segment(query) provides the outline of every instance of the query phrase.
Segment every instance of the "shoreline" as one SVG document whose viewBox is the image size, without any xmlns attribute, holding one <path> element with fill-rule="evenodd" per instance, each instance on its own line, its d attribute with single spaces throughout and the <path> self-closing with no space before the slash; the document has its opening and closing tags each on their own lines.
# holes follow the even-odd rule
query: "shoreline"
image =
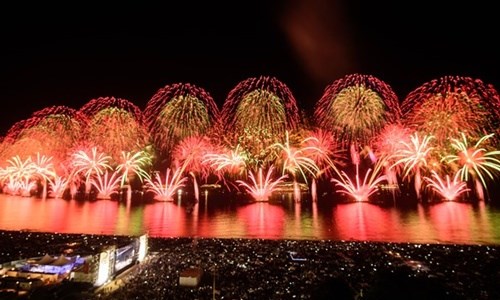
<svg viewBox="0 0 500 300">
<path fill-rule="evenodd" d="M 500 299 L 500 292 L 497 287 L 500 277 L 500 245 L 424 244 L 356 241 L 306 240 L 286 240 L 210 238 L 169 238 L 149 237 L 149 252 L 148 259 L 129 272 L 118 290 L 110 294 L 100 293 L 101 299 L 212 299 L 214 280 L 218 297 L 226 299 L 326 299 L 327 295 L 336 295 L 336 299 L 395 299 L 399 297 L 439 297 L 445 299 Z M 121 236 L 50 233 L 0 230 L 0 262 L 42 255 L 49 251 L 55 254 L 66 241 L 83 238 L 89 243 L 112 243 L 129 237 Z M 204 274 L 199 286 L 195 288 L 179 286 L 179 272 L 193 266 L 203 268 Z"/>
</svg>

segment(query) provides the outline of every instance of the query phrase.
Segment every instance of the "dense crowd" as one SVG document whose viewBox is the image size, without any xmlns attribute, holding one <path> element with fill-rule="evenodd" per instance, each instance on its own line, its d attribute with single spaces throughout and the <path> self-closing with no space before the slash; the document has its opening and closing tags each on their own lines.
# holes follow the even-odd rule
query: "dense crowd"
<svg viewBox="0 0 500 300">
<path fill-rule="evenodd" d="M 500 280 L 500 245 L 470 245 L 387 243 L 351 241 L 238 239 L 188 238 L 149 238 L 149 254 L 146 261 L 136 266 L 120 278 L 120 287 L 110 293 L 96 292 L 93 296 L 105 299 L 329 299 L 359 299 L 500 299 L 498 284 Z M 41 255 L 49 250 L 57 251 L 67 241 L 75 237 L 71 235 L 21 232 L 0 232 L 0 262 L 19 258 Z M 179 284 L 180 272 L 190 267 L 200 267 L 204 272 L 198 287 L 186 287 Z M 88 242 L 114 243 L 127 237 L 85 235 Z"/>
</svg>

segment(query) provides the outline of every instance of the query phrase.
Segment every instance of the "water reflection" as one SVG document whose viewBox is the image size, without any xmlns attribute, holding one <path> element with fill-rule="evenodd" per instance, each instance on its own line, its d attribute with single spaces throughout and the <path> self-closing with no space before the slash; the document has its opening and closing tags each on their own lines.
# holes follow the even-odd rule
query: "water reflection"
<svg viewBox="0 0 500 300">
<path fill-rule="evenodd" d="M 471 240 L 475 240 L 486 241 L 492 238 L 493 231 L 486 214 L 485 206 L 484 202 L 478 203 L 478 206 L 473 206 L 463 203 L 458 203 L 446 202 L 435 205 L 432 210 L 429 210 L 428 214 L 436 235 L 436 239 L 442 241 L 458 241 L 465 242 Z"/>
<path fill-rule="evenodd" d="M 395 241 L 400 240 L 400 236 L 401 232 L 396 229 L 399 227 L 397 212 L 394 210 L 388 210 L 374 204 L 358 202 L 354 203 L 341 204 L 332 208 L 332 217 L 337 225 L 337 233 L 346 240 L 370 240 L 374 241 L 381 240 L 388 240 Z"/>
<path fill-rule="evenodd" d="M 237 217 L 238 221 L 245 225 L 245 230 L 244 234 L 249 237 L 256 238 L 282 238 L 283 236 L 285 225 L 285 212 L 283 207 L 269 203 L 263 202 L 256 203 L 253 203 L 237 208 Z"/>
<path fill-rule="evenodd" d="M 189 236 L 188 232 L 186 232 L 186 214 L 184 208 L 176 203 L 172 202 L 154 202 L 151 204 L 145 206 L 144 213 L 144 227 L 150 235 L 170 237 L 181 236 Z"/>
<path fill-rule="evenodd" d="M 473 204 L 468 203 L 448 202 L 402 208 L 395 206 L 387 207 L 369 203 L 357 203 L 337 204 L 325 200 L 296 202 L 292 197 L 279 199 L 275 202 L 265 203 L 249 203 L 216 199 L 203 199 L 198 203 L 185 203 L 177 198 L 174 202 L 133 202 L 109 200 L 87 201 L 56 199 L 42 199 L 0 195 L 0 229 L 13 230 L 27 230 L 72 233 L 138 235 L 147 232 L 152 236 L 171 237 L 193 236 L 231 238 L 308 239 L 389 241 L 398 242 L 441 242 L 495 244 L 500 244 L 500 209 L 485 202 Z"/>
</svg>

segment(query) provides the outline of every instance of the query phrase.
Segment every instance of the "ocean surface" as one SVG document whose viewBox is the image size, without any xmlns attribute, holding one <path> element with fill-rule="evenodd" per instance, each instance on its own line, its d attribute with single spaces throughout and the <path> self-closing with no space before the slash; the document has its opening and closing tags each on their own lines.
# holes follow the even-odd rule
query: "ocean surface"
<svg viewBox="0 0 500 300">
<path fill-rule="evenodd" d="M 265 202 L 255 202 L 222 197 L 218 195 L 201 197 L 198 202 L 176 198 L 173 202 L 130 200 L 75 200 L 13 196 L 0 194 L 0 230 L 24 230 L 48 232 L 98 234 L 115 235 L 139 235 L 145 233 L 157 237 L 201 237 L 234 238 L 290 239 L 307 240 L 350 240 L 396 242 L 475 244 L 491 244 L 500 245 L 500 205 L 494 205 L 487 201 L 459 202 L 416 203 L 411 205 L 401 205 L 397 203 L 338 203 L 327 198 L 320 198 L 315 201 L 307 200 L 296 202 L 290 197 L 284 197 Z"/>
</svg>

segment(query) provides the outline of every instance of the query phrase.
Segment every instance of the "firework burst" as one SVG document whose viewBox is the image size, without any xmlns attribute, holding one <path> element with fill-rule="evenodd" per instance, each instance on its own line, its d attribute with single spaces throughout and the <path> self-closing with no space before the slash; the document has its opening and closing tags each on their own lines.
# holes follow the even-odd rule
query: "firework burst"
<svg viewBox="0 0 500 300">
<path fill-rule="evenodd" d="M 437 147 L 444 148 L 443 151 L 448 151 L 448 138 L 459 136 L 459 132 L 464 132 L 470 137 L 476 139 L 490 133 L 498 133 L 500 129 L 500 96 L 493 86 L 485 84 L 480 80 L 468 77 L 452 76 L 446 76 L 429 81 L 410 93 L 402 102 L 403 119 L 407 126 L 411 129 L 436 138 Z"/>
<path fill-rule="evenodd" d="M 460 179 L 460 174 L 457 172 L 451 180 L 449 175 L 447 175 L 445 180 L 442 179 L 436 171 L 432 170 L 432 177 L 424 177 L 424 180 L 428 183 L 428 187 L 429 187 L 443 197 L 445 200 L 450 201 L 457 199 L 461 195 L 469 190 L 466 183 Z"/>
<path fill-rule="evenodd" d="M 81 141 L 83 135 L 83 131 L 87 124 L 88 120 L 83 114 L 74 109 L 64 106 L 54 106 L 43 109 L 32 114 L 30 118 L 16 123 L 8 132 L 3 143 L 3 150 L 0 157 L 4 159 L 17 155 L 24 157 L 33 156 L 38 153 L 52 157 L 54 166 L 58 172 L 69 163 L 68 158 L 73 146 Z"/>
<path fill-rule="evenodd" d="M 241 82 L 234 88 L 230 92 L 226 99 L 222 109 L 220 126 L 225 129 L 224 134 L 231 135 L 228 142 L 232 148 L 237 144 L 257 160 L 264 161 L 267 154 L 265 151 L 271 145 L 277 142 L 282 142 L 285 136 L 285 131 L 295 129 L 298 127 L 300 119 L 296 101 L 288 87 L 274 77 L 268 77 L 263 76 L 256 78 L 250 78 Z M 226 129 L 231 129 L 232 132 L 228 134 Z"/>
<path fill-rule="evenodd" d="M 147 178 L 145 179 L 147 191 L 154 194 L 154 199 L 160 201 L 173 201 L 173 197 L 180 188 L 184 187 L 188 177 L 184 177 L 181 169 L 177 169 L 172 173 L 171 169 L 167 168 L 164 179 L 161 177 L 160 173 L 156 173 L 154 179 Z"/>
<path fill-rule="evenodd" d="M 150 153 L 143 151 L 139 151 L 134 153 L 122 151 L 121 156 L 120 164 L 117 165 L 116 169 L 116 173 L 121 174 L 120 179 L 120 188 L 123 188 L 127 183 L 127 195 L 131 195 L 132 188 L 131 187 L 131 182 L 133 178 L 138 178 L 141 184 L 145 178 L 149 178 L 149 174 L 148 171 L 152 164 L 152 159 Z"/>
<path fill-rule="evenodd" d="M 91 180 L 91 184 L 96 188 L 97 192 L 96 199 L 110 199 L 113 195 L 118 193 L 118 189 L 120 185 L 121 177 L 118 172 L 109 172 L 107 169 L 103 174 L 97 173 Z"/>
<path fill-rule="evenodd" d="M 144 111 L 147 127 L 149 128 L 153 142 L 162 159 L 170 160 L 173 157 L 168 157 L 173 149 L 179 142 L 188 137 L 207 134 L 219 118 L 219 109 L 211 96 L 203 89 L 190 84 L 179 83 L 164 87 L 157 92 L 148 102 Z"/>
<path fill-rule="evenodd" d="M 40 153 L 37 153 L 36 158 L 31 165 L 34 169 L 34 177 L 41 182 L 42 186 L 42 198 L 45 198 L 47 194 L 47 185 L 48 181 L 56 175 L 53 163 L 52 158 L 44 155 L 40 155 Z"/>
<path fill-rule="evenodd" d="M 116 164 L 120 162 L 122 151 L 131 152 L 137 152 L 145 148 L 149 141 L 149 136 L 143 122 L 143 118 L 141 110 L 128 100 L 112 97 L 101 97 L 90 101 L 79 110 L 89 118 L 89 124 L 86 131 L 86 141 L 93 145 L 99 145 L 101 150 L 109 155 L 113 164 Z"/>
<path fill-rule="evenodd" d="M 358 168 L 356 168 L 355 180 L 354 181 L 343 171 L 340 172 L 340 179 L 333 178 L 330 180 L 336 184 L 334 185 L 340 188 L 335 192 L 347 195 L 356 201 L 360 202 L 363 201 L 369 201 L 370 196 L 375 193 L 378 189 L 378 185 L 387 179 L 386 175 L 382 175 L 381 171 L 383 163 L 380 159 L 375 165 L 373 169 L 369 167 L 366 172 L 362 181 L 360 180 L 360 176 Z"/>
<path fill-rule="evenodd" d="M 382 158 L 384 161 L 384 172 L 387 178 L 388 184 L 394 187 L 398 187 L 398 176 L 402 171 L 402 164 L 398 164 L 394 165 L 396 157 L 398 157 L 393 155 L 405 150 L 405 145 L 409 145 L 410 141 L 410 130 L 400 123 L 396 123 L 394 124 L 389 124 L 383 128 L 379 134 L 374 139 L 371 144 L 373 145 L 374 150 L 374 154 L 377 160 Z"/>
<path fill-rule="evenodd" d="M 411 136 L 409 144 L 401 140 L 402 148 L 388 158 L 391 161 L 395 161 L 390 168 L 398 170 L 396 169 L 402 168 L 403 172 L 403 178 L 409 179 L 411 174 L 413 175 L 415 191 L 419 200 L 422 180 L 421 170 L 427 166 L 429 154 L 434 148 L 429 144 L 435 137 L 426 135 L 421 139 L 418 133 L 415 133 Z"/>
<path fill-rule="evenodd" d="M 56 175 L 54 178 L 49 179 L 49 189 L 50 187 L 49 196 L 51 197 L 58 198 L 62 198 L 69 184 L 69 180 L 65 177 Z"/>
<path fill-rule="evenodd" d="M 282 182 L 287 178 L 286 174 L 281 176 L 277 179 L 273 178 L 273 172 L 274 168 L 272 165 L 268 170 L 266 176 L 264 177 L 262 168 L 259 168 L 257 178 L 250 170 L 248 176 L 252 183 L 248 183 L 242 180 L 235 181 L 241 186 L 252 196 L 255 201 L 268 201 L 274 191 L 278 189 L 278 184 Z"/>
<path fill-rule="evenodd" d="M 245 177 L 247 170 L 247 165 L 246 163 L 248 159 L 245 153 L 242 152 L 239 146 L 234 149 L 223 149 L 223 150 L 205 154 L 202 163 L 210 166 L 211 170 L 215 173 L 220 180 L 224 180 L 225 173 L 232 177 Z"/>
<path fill-rule="evenodd" d="M 303 144 L 300 144 L 296 147 L 290 144 L 288 131 L 286 134 L 285 143 L 276 143 L 270 146 L 277 149 L 278 149 L 280 153 L 282 164 L 283 174 L 288 171 L 292 176 L 295 182 L 299 174 L 307 184 L 307 175 L 314 177 L 321 172 L 313 159 L 307 155 L 319 151 L 319 149 L 311 146 L 307 146 L 307 140 L 310 138 L 307 138 Z M 304 143 L 305 147 L 301 147 Z"/>
<path fill-rule="evenodd" d="M 332 133 L 322 129 L 318 128 L 314 130 L 306 130 L 304 134 L 307 137 L 302 141 L 304 154 L 313 160 L 320 170 L 316 177 L 318 177 L 324 174 L 328 176 L 339 175 L 339 168 L 345 166 L 343 151 L 340 149 L 338 144 Z"/>
<path fill-rule="evenodd" d="M 455 170 L 458 166 L 458 171 L 457 173 L 463 181 L 467 182 L 470 175 L 475 182 L 476 180 L 476 191 L 479 198 L 484 200 L 483 188 L 487 189 L 486 176 L 493 180 L 494 174 L 500 172 L 500 150 L 494 150 L 490 151 L 486 148 L 488 147 L 487 142 L 495 134 L 489 134 L 482 137 L 472 146 L 470 146 L 467 137 L 464 133 L 461 133 L 461 139 L 452 139 L 452 148 L 458 152 L 457 154 L 452 154 L 445 156 L 442 160 L 452 165 Z"/>
<path fill-rule="evenodd" d="M 26 158 L 28 159 L 23 159 L 19 156 L 15 156 L 7 160 L 9 166 L 1 170 L 0 174 L 2 182 L 8 182 L 4 187 L 4 192 L 9 194 L 16 195 L 20 194 L 24 196 L 30 196 L 32 190 L 35 188 L 36 184 L 32 178 L 35 173 L 35 169 L 31 157 Z"/>
<path fill-rule="evenodd" d="M 172 154 L 174 163 L 178 169 L 182 166 L 185 172 L 199 175 L 201 178 L 206 179 L 210 174 L 211 168 L 209 164 L 205 162 L 205 156 L 215 152 L 215 146 L 211 143 L 209 138 L 205 136 L 191 136 L 182 140 L 179 144 L 175 146 Z"/>
<path fill-rule="evenodd" d="M 173 154 L 174 164 L 177 168 L 181 168 L 192 176 L 193 180 L 195 199 L 198 200 L 199 196 L 198 177 L 200 177 L 206 181 L 211 172 L 211 168 L 209 164 L 204 161 L 206 155 L 214 152 L 215 146 L 211 143 L 209 138 L 205 136 L 190 136 L 182 140 L 179 144 L 174 147 Z"/>
<path fill-rule="evenodd" d="M 379 133 L 382 128 L 387 124 L 397 122 L 401 116 L 398 99 L 392 88 L 380 80 L 370 75 L 352 74 L 338 80 L 326 88 L 324 94 L 315 106 L 314 117 L 317 126 L 326 130 L 333 132 L 343 146 L 347 147 L 353 143 L 358 143 L 363 146 L 368 145 L 370 140 Z"/>
<path fill-rule="evenodd" d="M 377 158 L 383 157 L 387 158 L 396 153 L 404 148 L 404 145 L 410 142 L 411 131 L 406 127 L 399 123 L 394 124 L 389 124 L 382 129 L 379 134 L 375 137 L 371 143 L 373 147 L 375 154 Z"/>
<path fill-rule="evenodd" d="M 97 146 L 90 149 L 90 154 L 84 150 L 80 150 L 73 153 L 72 156 L 73 176 L 78 177 L 81 173 L 85 178 L 85 192 L 88 196 L 91 186 L 91 182 L 92 176 L 95 176 L 97 174 L 101 175 L 108 169 L 113 169 L 109 164 L 111 157 L 97 150 Z"/>
</svg>

